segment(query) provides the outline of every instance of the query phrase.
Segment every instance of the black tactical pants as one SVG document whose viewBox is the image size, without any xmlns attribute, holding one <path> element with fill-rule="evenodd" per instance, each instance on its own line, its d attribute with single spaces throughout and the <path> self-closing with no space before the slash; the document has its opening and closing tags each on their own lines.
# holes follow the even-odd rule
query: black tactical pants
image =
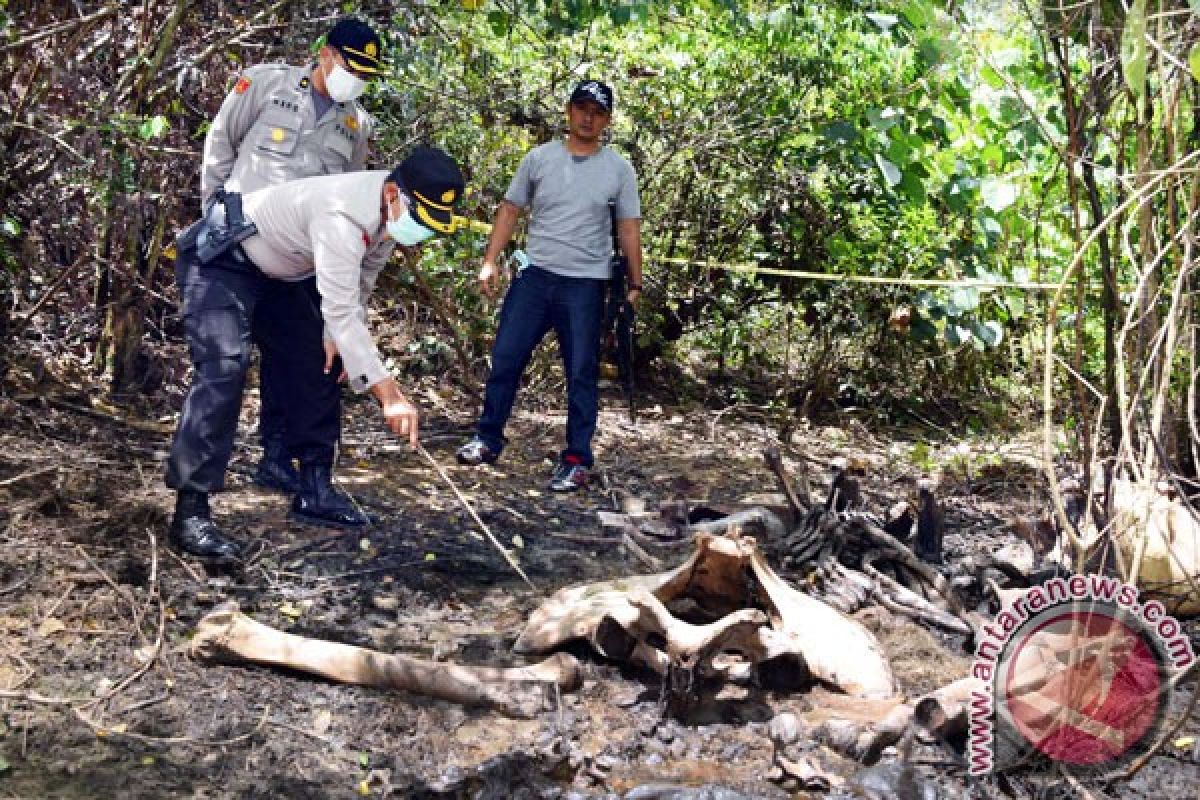
<svg viewBox="0 0 1200 800">
<path fill-rule="evenodd" d="M 274 361 L 283 397 L 288 449 L 304 465 L 332 465 L 339 432 L 341 407 L 340 360 L 328 374 L 324 373 L 323 323 L 315 281 L 287 282 L 267 278 L 242 256 L 239 247 L 201 267 L 192 248 L 180 249 L 175 271 L 183 302 L 185 329 L 193 367 L 192 381 L 167 462 L 166 484 L 173 489 L 209 492 L 222 488 L 233 447 L 252 343 L 258 345 L 265 357 Z"/>
</svg>

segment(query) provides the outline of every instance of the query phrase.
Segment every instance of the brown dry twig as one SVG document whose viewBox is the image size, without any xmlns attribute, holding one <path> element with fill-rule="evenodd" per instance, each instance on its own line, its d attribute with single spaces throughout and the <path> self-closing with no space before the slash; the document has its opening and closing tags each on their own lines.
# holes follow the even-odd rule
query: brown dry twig
<svg viewBox="0 0 1200 800">
<path fill-rule="evenodd" d="M 6 52 L 24 47 L 61 33 L 66 33 L 84 27 L 89 24 L 103 20 L 118 13 L 122 9 L 114 4 L 81 18 L 48 27 L 31 34 L 25 37 L 8 43 L 0 47 L 0 52 Z"/>
<path fill-rule="evenodd" d="M 419 442 L 416 449 L 434 468 L 437 473 L 451 489 L 460 503 L 468 512 L 490 541 L 501 554 L 505 560 L 533 591 L 537 591 L 536 587 L 523 570 L 509 551 L 495 537 L 488 526 L 483 521 L 442 467 Z"/>
<path fill-rule="evenodd" d="M 764 452 L 764 459 L 776 476 L 777 480 L 789 503 L 795 519 L 799 519 L 812 507 L 812 503 L 808 483 L 804 472 L 801 473 L 799 490 L 789 478 L 783 463 L 781 455 L 777 447 L 772 446 Z"/>
<path fill-rule="evenodd" d="M 152 602 L 158 602 L 158 628 L 149 653 L 145 656 L 141 665 L 112 688 L 92 700 L 81 705 L 74 709 L 78 714 L 82 714 L 83 710 L 109 701 L 147 672 L 158 660 L 161 654 L 166 626 L 166 609 L 158 590 L 157 567 L 157 540 L 152 532 L 147 531 L 151 547 L 151 574 L 149 578 L 150 586 L 148 594 L 147 606 Z M 146 606 L 141 609 L 134 607 L 135 625 L 140 639 L 145 643 L 145 637 L 141 630 L 141 622 Z M 93 566 L 99 571 L 98 567 L 93 562 Z M 111 584 L 111 578 L 105 577 Z M 131 604 L 133 599 L 127 598 Z M 80 549 L 86 559 L 86 554 Z"/>
<path fill-rule="evenodd" d="M 58 465 L 53 465 L 31 471 L 0 481 L 0 487 L 5 487 L 27 480 L 40 477 L 47 474 L 58 470 Z"/>
<path fill-rule="evenodd" d="M 8 585 L 0 588 L 0 595 L 2 595 L 14 592 L 22 588 L 30 581 L 30 574 L 25 574 L 20 577 Z"/>
</svg>

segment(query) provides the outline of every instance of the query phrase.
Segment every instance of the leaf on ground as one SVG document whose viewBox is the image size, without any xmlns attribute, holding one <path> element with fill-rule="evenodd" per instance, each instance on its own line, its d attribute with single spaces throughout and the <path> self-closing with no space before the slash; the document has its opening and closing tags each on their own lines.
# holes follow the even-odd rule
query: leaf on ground
<svg viewBox="0 0 1200 800">
<path fill-rule="evenodd" d="M 288 617 L 295 619 L 303 615 L 304 610 L 290 603 L 283 603 L 278 608 L 280 613 Z"/>
<path fill-rule="evenodd" d="M 399 606 L 399 601 L 394 595 L 388 594 L 373 594 L 370 600 L 372 607 L 380 611 L 391 612 L 397 610 Z"/>
<path fill-rule="evenodd" d="M 332 721 L 332 713 L 328 710 L 322 709 L 315 714 L 312 726 L 313 732 L 319 735 L 324 735 L 330 728 Z"/>
<path fill-rule="evenodd" d="M 61 632 L 65 630 L 66 626 L 60 619 L 54 618 L 49 618 L 40 625 L 37 632 L 38 636 L 45 638 Z"/>
</svg>

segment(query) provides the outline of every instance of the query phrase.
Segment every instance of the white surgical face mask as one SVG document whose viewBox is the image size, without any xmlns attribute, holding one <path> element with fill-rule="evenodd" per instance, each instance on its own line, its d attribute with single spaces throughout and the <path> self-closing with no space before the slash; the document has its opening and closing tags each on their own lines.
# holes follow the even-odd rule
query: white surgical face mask
<svg viewBox="0 0 1200 800">
<path fill-rule="evenodd" d="M 350 73 L 335 62 L 332 70 L 326 77 L 326 89 L 330 98 L 336 102 L 347 103 L 354 101 L 362 94 L 366 86 L 366 82 Z"/>
<path fill-rule="evenodd" d="M 401 203 L 403 209 L 398 219 L 387 219 L 386 227 L 388 234 L 398 243 L 405 246 L 414 246 L 434 236 L 434 231 L 422 225 L 412 218 L 407 208 Z"/>
</svg>

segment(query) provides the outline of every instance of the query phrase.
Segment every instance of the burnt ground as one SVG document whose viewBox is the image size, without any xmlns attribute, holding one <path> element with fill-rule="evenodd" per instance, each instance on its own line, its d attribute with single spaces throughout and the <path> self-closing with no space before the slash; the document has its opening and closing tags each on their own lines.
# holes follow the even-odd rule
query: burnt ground
<svg viewBox="0 0 1200 800">
<path fill-rule="evenodd" d="M 596 518 L 622 491 L 656 506 L 733 508 L 777 489 L 760 453 L 777 438 L 765 419 L 747 409 L 708 410 L 659 399 L 631 427 L 616 397 L 607 398 L 598 439 L 599 479 L 588 491 L 563 498 L 543 490 L 564 419 L 561 410 L 535 409 L 527 398 L 511 430 L 514 442 L 500 465 L 470 471 L 453 463 L 453 451 L 469 431 L 474 401 L 427 384 L 418 397 L 427 414 L 423 440 L 495 533 L 514 549 L 538 591 L 528 589 L 498 555 L 429 464 L 385 435 L 372 402 L 349 401 L 339 480 L 377 520 L 363 533 L 337 535 L 288 523 L 285 498 L 252 487 L 253 437 L 241 436 L 228 491 L 214 498 L 215 511 L 230 533 L 257 543 L 260 551 L 243 569 L 217 570 L 169 551 L 163 541 L 172 498 L 160 480 L 172 419 L 161 409 L 128 416 L 30 381 L 0 396 L 0 798 L 616 797 L 677 798 L 1069 796 L 1084 790 L 1059 778 L 970 781 L 954 755 L 936 745 L 921 746 L 904 767 L 893 749 L 870 769 L 830 756 L 826 766 L 848 782 L 831 795 L 786 790 L 772 780 L 768 720 L 788 709 L 814 721 L 830 715 L 872 720 L 888 709 L 818 688 L 796 693 L 728 687 L 708 696 L 682 719 L 667 717 L 655 677 L 578 652 L 588 669 L 584 686 L 535 719 L 521 720 L 402 693 L 345 686 L 270 668 L 203 665 L 186 654 L 190 635 L 201 616 L 232 601 L 255 619 L 283 630 L 411 655 L 476 664 L 516 664 L 510 645 L 538 601 L 560 586 L 651 570 Z M 914 492 L 916 479 L 935 470 L 941 479 L 950 560 L 1015 541 L 1014 522 L 1041 512 L 1037 476 L 1013 454 L 1022 448 L 950 439 L 929 427 L 872 433 L 848 416 L 837 426 L 806 428 L 781 445 L 789 469 L 807 469 L 819 493 L 833 457 L 848 456 L 864 464 L 867 504 L 881 510 Z M 961 642 L 875 608 L 859 614 L 880 636 L 906 693 L 913 697 L 967 673 L 969 661 Z M 1200 724 L 1194 717 L 1131 783 L 1088 787 L 1094 797 L 1191 797 L 1200 777 L 1194 743 Z M 653 554 L 672 567 L 685 551 L 664 547 Z M 1181 710 L 1191 691 L 1178 691 L 1174 706 Z"/>
</svg>

